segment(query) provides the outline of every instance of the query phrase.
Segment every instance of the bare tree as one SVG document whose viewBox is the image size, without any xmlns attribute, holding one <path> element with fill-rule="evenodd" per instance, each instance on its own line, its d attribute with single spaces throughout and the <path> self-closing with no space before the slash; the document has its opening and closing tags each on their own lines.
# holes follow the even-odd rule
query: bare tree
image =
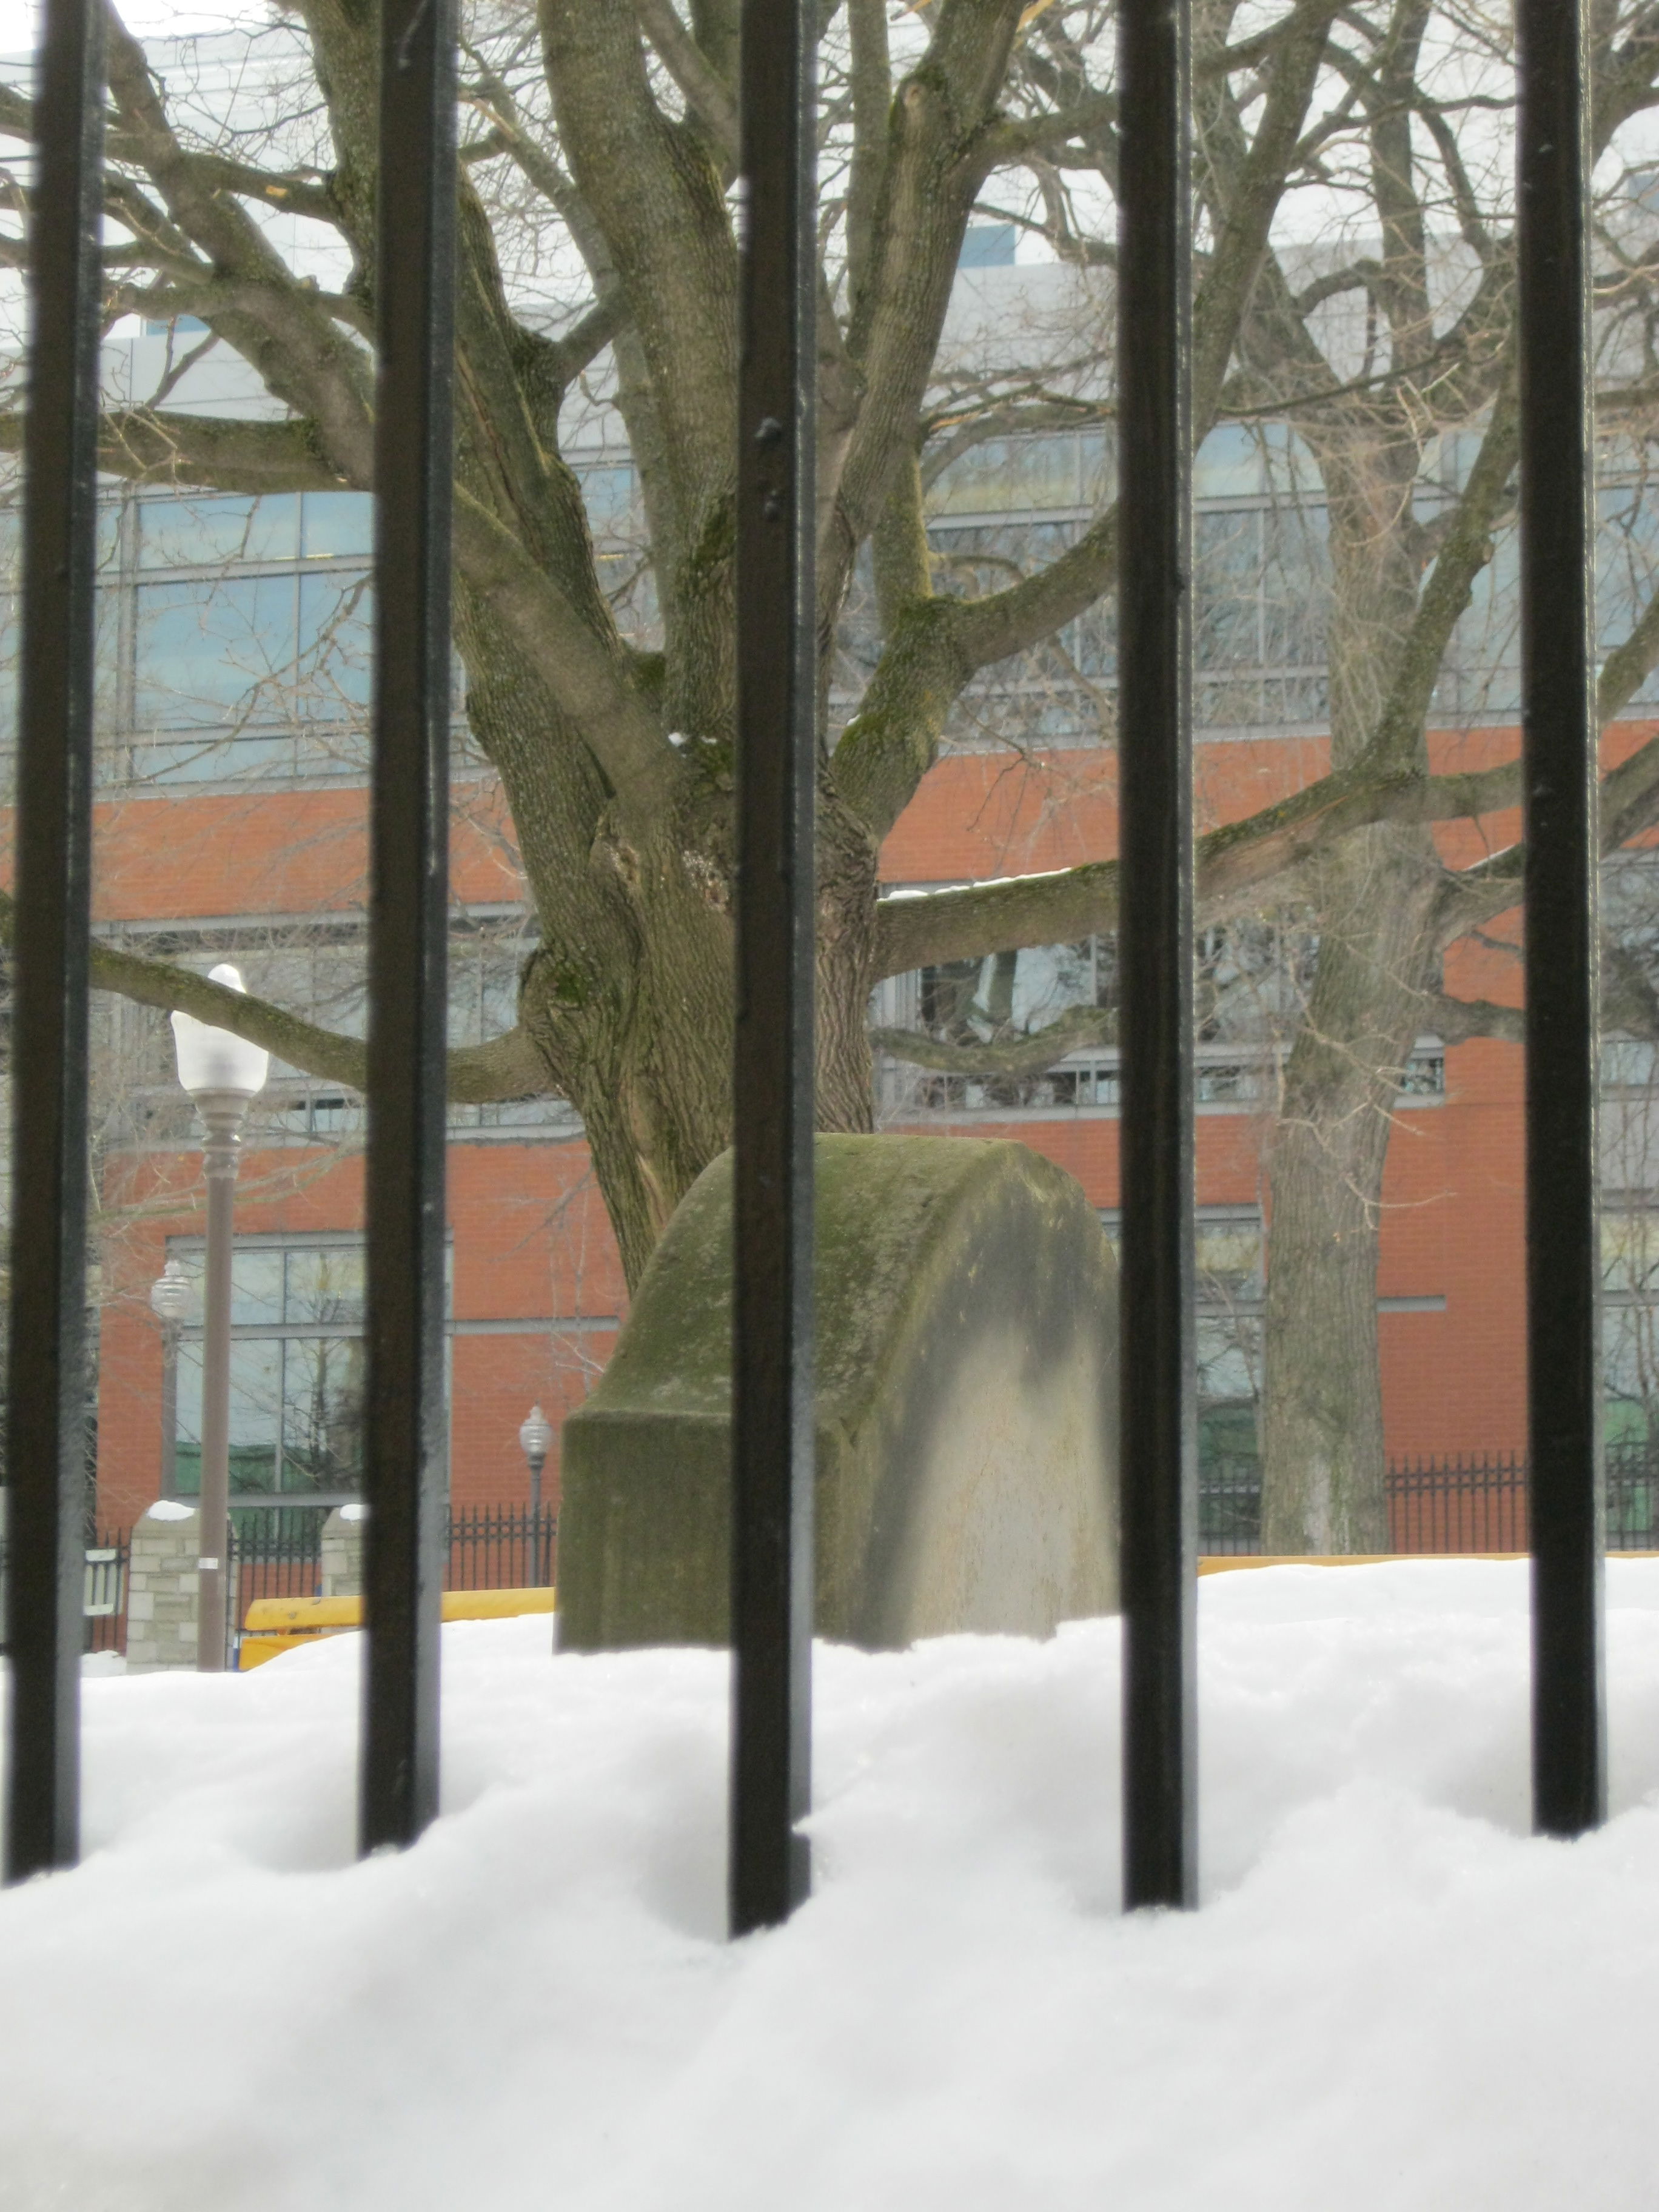
<svg viewBox="0 0 1659 2212">
<path fill-rule="evenodd" d="M 451 1055 L 451 1095 L 470 1100 L 557 1092 L 580 1110 L 630 1281 L 729 1122 L 737 0 L 543 0 L 538 15 L 480 14 L 468 43 L 458 344 L 457 625 L 471 732 L 502 780 L 540 932 L 510 1030 Z M 1436 682 L 1506 514 L 1515 453 L 1510 219 L 1504 173 L 1509 30 L 1471 8 L 1399 0 L 1380 15 L 1312 0 L 1248 18 L 1217 0 L 1198 13 L 1200 252 L 1194 348 L 1196 422 L 1293 420 L 1318 469 L 1329 520 L 1331 768 L 1317 782 L 1202 839 L 1200 898 L 1206 920 L 1296 908 L 1316 915 L 1320 951 L 1274 1145 L 1267 1326 L 1269 1540 L 1287 1549 L 1374 1540 L 1382 1472 L 1374 1303 L 1377 1197 L 1394 1090 L 1418 1029 L 1437 1021 L 1442 948 L 1516 899 L 1518 854 L 1449 871 L 1431 825 L 1514 803 L 1516 769 L 1431 775 L 1425 736 Z M 831 638 L 868 561 L 874 650 L 854 714 L 823 717 L 818 904 L 821 1122 L 870 1127 L 869 994 L 884 975 L 1113 930 L 1115 864 L 878 902 L 877 854 L 981 672 L 1054 641 L 1113 590 L 1117 523 L 1109 507 L 1040 568 L 953 588 L 927 547 L 922 468 L 958 432 L 934 412 L 939 349 L 965 227 L 976 206 L 1027 224 L 1065 258 L 1110 271 L 1116 138 L 1111 9 L 1091 0 L 824 1 L 820 627 Z M 118 21 L 112 24 L 109 316 L 193 317 L 254 368 L 280 411 L 236 422 L 152 400 L 108 414 L 101 454 L 109 472 L 249 493 L 370 484 L 375 16 L 368 0 L 300 0 L 269 31 L 282 112 L 250 125 L 174 71 L 165 82 Z M 629 632 L 600 573 L 580 483 L 561 450 L 562 417 L 607 348 L 640 483 L 659 642 Z M 231 1026 L 330 1080 L 361 1081 L 362 1044 L 264 1000 L 240 1000 L 172 964 L 100 949 L 102 987 Z M 1634 0 L 1597 14 L 1598 147 L 1653 102 L 1659 15 Z M 1624 842 L 1659 812 L 1659 746 L 1647 745 L 1607 779 L 1606 835 Z M 1659 651 L 1659 610 L 1647 604 L 1603 672 L 1607 714 L 1633 696 Z M 1066 394 L 1005 378 L 979 412 L 1006 434 L 1054 420 Z M 1449 424 L 1475 430 L 1472 461 L 1424 512 L 1425 457 Z M 1606 247 L 1631 330 L 1644 329 L 1649 250 L 1618 257 Z M 27 136 L 27 102 L 0 97 L 0 131 Z"/>
</svg>

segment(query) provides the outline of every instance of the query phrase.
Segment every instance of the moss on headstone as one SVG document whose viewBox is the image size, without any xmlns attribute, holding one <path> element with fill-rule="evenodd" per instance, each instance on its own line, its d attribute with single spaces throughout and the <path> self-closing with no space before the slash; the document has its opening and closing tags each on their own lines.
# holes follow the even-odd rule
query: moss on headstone
<svg viewBox="0 0 1659 2212">
<path fill-rule="evenodd" d="M 1020 1144 L 920 1138 L 822 1136 L 817 1141 L 817 1632 L 877 1649 L 958 1630 L 1047 1633 L 1061 1620 L 1116 1607 L 1115 1275 L 1101 1224 L 1073 1179 Z M 599 1387 L 564 1428 L 558 1635 L 563 1649 L 726 1642 L 729 1625 L 732 1164 L 727 1153 L 700 1176 L 664 1235 Z"/>
</svg>

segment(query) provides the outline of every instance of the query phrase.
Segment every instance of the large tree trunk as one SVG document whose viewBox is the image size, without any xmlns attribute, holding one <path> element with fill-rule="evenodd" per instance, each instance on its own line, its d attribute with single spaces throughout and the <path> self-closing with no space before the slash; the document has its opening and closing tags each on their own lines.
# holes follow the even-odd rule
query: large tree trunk
<svg viewBox="0 0 1659 2212">
<path fill-rule="evenodd" d="M 1264 1361 L 1262 1547 L 1271 1553 L 1386 1550 L 1388 1522 L 1376 1297 L 1383 1171 L 1401 1078 L 1419 1027 L 1435 957 L 1427 925 L 1438 871 L 1431 832 L 1382 828 L 1357 831 L 1322 855 L 1305 882 L 1320 945 L 1310 998 L 1288 1060 L 1269 1155 L 1270 1211 Z M 1333 766 L 1348 765 L 1371 746 L 1417 605 L 1419 567 L 1412 504 L 1419 450 L 1409 433 L 1361 421 L 1328 428 L 1318 440 L 1328 491 L 1334 587 L 1329 641 Z M 1397 738 L 1403 767 L 1424 765 L 1425 735 L 1419 727 Z"/>
<path fill-rule="evenodd" d="M 1324 871 L 1320 957 L 1306 1018 L 1290 1055 L 1271 1155 L 1272 1207 L 1265 1347 L 1263 1550 L 1270 1553 L 1376 1553 L 1389 1549 L 1382 1395 L 1376 1324 L 1376 1286 L 1383 1171 L 1400 1079 L 1421 1022 L 1426 913 L 1434 891 L 1433 857 L 1425 837 L 1369 830 L 1349 839 Z"/>
<path fill-rule="evenodd" d="M 729 1143 L 732 1121 L 732 954 L 729 891 L 718 864 L 699 860 L 684 821 L 643 852 L 608 834 L 603 820 L 584 869 L 538 854 L 533 828 L 521 837 L 543 922 L 543 945 L 526 971 L 520 1015 L 547 1060 L 550 1086 L 565 1093 L 582 1117 L 596 1175 L 620 1248 L 628 1286 L 635 1288 L 669 1218 L 701 1170 Z M 826 785 L 820 799 L 817 904 L 817 1127 L 861 1133 L 872 1126 L 872 1083 L 867 1018 L 873 955 L 876 855 L 873 842 Z"/>
</svg>

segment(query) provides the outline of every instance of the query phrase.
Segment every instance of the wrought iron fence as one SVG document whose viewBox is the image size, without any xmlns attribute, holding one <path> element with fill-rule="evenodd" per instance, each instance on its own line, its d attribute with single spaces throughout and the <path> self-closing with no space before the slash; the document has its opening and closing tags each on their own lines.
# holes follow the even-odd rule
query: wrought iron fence
<svg viewBox="0 0 1659 2212">
<path fill-rule="evenodd" d="M 507 1504 L 446 1511 L 443 1526 L 444 1569 L 442 1587 L 449 1591 L 546 1586 L 553 1578 L 558 1518 L 551 1504 L 537 1508 Z M 321 1543 L 325 1514 L 300 1508 L 239 1515 L 231 1541 L 235 1583 L 233 1622 L 239 1627 L 250 1604 L 261 1598 L 318 1595 L 322 1583 Z"/>
<path fill-rule="evenodd" d="M 554 1506 L 540 1506 L 499 1505 L 448 1511 L 445 1524 L 445 1590 L 469 1590 L 545 1587 L 554 1581 L 558 1517 Z M 249 1605 L 259 1599 L 320 1595 L 324 1512 L 297 1508 L 238 1515 L 232 1530 L 231 1648 Z M 82 1595 L 83 1650 L 119 1652 L 125 1647 L 127 1583 L 131 1531 L 123 1529 L 100 1531 L 85 1550 Z M 3 1649 L 8 1559 L 5 1540 L 0 1537 L 0 1649 Z"/>
<path fill-rule="evenodd" d="M 446 1589 L 470 1590 L 550 1586 L 555 1578 L 557 1516 L 550 1505 L 483 1508 L 448 1516 Z"/>
<path fill-rule="evenodd" d="M 1522 1453 L 1419 1455 L 1392 1461 L 1387 1471 L 1390 1549 L 1393 1553 L 1449 1556 L 1528 1551 L 1528 1458 Z M 469 1590 L 551 1586 L 556 1577 L 557 1516 L 553 1506 L 494 1505 L 447 1513 L 444 1589 Z M 250 1604 L 261 1598 L 317 1595 L 320 1588 L 322 1512 L 293 1509 L 242 1515 L 233 1532 L 234 1623 L 240 1626 Z M 1200 1472 L 1199 1550 L 1206 1556 L 1254 1556 L 1261 1554 L 1261 1464 L 1242 1454 L 1210 1460 Z M 1611 1447 L 1606 1455 L 1606 1545 L 1609 1553 L 1659 1551 L 1659 1444 Z M 123 1650 L 131 1530 L 100 1531 L 86 1552 L 83 1589 L 84 1648 L 88 1652 Z M 0 1540 L 0 1594 L 5 1587 L 6 1552 Z"/>
<path fill-rule="evenodd" d="M 130 1531 L 100 1531 L 85 1552 L 82 1597 L 85 1651 L 91 1652 L 116 1651 L 125 1642 L 127 1576 L 130 1551 Z"/>
<path fill-rule="evenodd" d="M 1395 1553 L 1453 1555 L 1526 1552 L 1530 1547 L 1528 1458 L 1521 1453 L 1415 1456 L 1390 1462 L 1387 1475 L 1389 1550 Z M 1200 1471 L 1199 1550 L 1208 1555 L 1252 1555 L 1261 1553 L 1261 1470 L 1258 1459 L 1240 1456 L 1217 1460 Z M 1609 1552 L 1659 1550 L 1659 1445 L 1612 1446 L 1606 1454 L 1606 1547 Z"/>
<path fill-rule="evenodd" d="M 809 0 L 744 0 L 741 101 L 742 378 L 737 414 L 738 863 L 731 1923 L 738 1933 L 785 1917 L 806 1888 L 811 1796 L 812 842 L 816 392 L 813 56 L 820 11 Z M 360 1843 L 364 1852 L 413 1840 L 438 1806 L 438 1585 L 442 1549 L 444 981 L 455 110 L 454 0 L 386 0 L 380 10 L 377 514 L 368 1091 L 367 1492 L 374 1508 Z M 1123 0 L 1119 97 L 1120 726 L 1123 1337 L 1124 1895 L 1131 1906 L 1196 1901 L 1190 520 L 1190 14 L 1186 0 Z M 15 1123 L 11 1376 L 7 1414 L 13 1568 L 5 1875 L 16 1881 L 77 1856 L 96 472 L 105 14 L 96 0 L 46 0 L 30 202 L 30 335 L 14 921 L 13 1056 L 31 1074 L 30 1111 Z M 1526 981 L 1528 1402 L 1534 1435 L 1534 1824 L 1572 1834 L 1603 1817 L 1605 1733 L 1597 1502 L 1596 968 L 1584 0 L 1521 0 L 1517 206 Z M 1227 365 L 1204 354 L 1207 395 Z"/>
</svg>

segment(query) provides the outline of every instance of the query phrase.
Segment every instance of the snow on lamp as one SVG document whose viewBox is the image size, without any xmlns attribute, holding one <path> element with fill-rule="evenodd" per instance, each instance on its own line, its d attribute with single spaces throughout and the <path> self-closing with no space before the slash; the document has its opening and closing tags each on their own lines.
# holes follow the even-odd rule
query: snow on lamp
<svg viewBox="0 0 1659 2212">
<path fill-rule="evenodd" d="M 179 1079 L 182 1087 L 198 1103 L 203 1093 L 234 1093 L 249 1100 L 264 1090 L 269 1074 L 270 1055 L 266 1050 L 225 1030 L 208 1024 L 185 1012 L 176 1011 L 171 1017 Z M 238 993 L 246 994 L 244 981 L 235 965 L 225 962 L 211 969 L 209 978 Z"/>
</svg>

